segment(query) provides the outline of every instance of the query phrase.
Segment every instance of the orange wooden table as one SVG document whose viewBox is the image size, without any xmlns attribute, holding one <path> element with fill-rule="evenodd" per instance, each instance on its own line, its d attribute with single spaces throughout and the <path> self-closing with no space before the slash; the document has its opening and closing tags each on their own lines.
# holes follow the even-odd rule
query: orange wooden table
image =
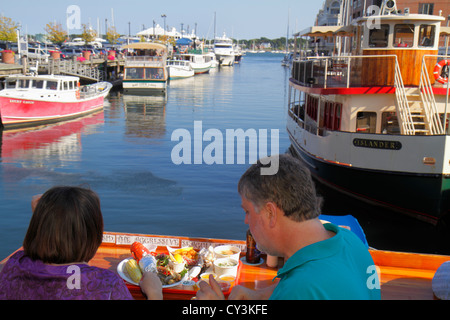
<svg viewBox="0 0 450 320">
<path fill-rule="evenodd" d="M 443 262 L 450 261 L 450 256 L 432 255 L 375 250 L 369 249 L 377 267 L 379 276 L 379 282 L 381 286 L 381 297 L 385 300 L 429 300 L 436 299 L 433 293 L 431 282 L 436 271 Z M 94 257 L 89 264 L 117 272 L 117 267 L 121 261 L 131 257 L 130 247 L 133 242 L 150 243 L 157 245 L 160 252 L 164 252 L 167 245 L 176 248 L 191 246 L 197 249 L 207 248 L 211 245 L 230 244 L 240 247 L 242 252 L 241 257 L 245 254 L 245 241 L 166 236 L 105 232 L 102 244 Z M 241 271 L 238 277 L 239 284 L 251 289 L 260 289 L 271 285 L 273 280 L 277 273 L 278 268 L 268 268 L 265 263 L 258 265 L 252 265 L 242 264 Z M 192 298 L 195 293 L 192 287 L 185 287 L 179 285 L 172 288 L 164 289 L 164 300 L 187 300 Z M 132 285 L 127 286 L 135 299 L 140 300 L 145 298 L 139 287 Z M 283 260 L 279 258 L 279 267 L 283 266 Z M 0 270 L 6 261 L 7 257 L 0 264 Z"/>
</svg>

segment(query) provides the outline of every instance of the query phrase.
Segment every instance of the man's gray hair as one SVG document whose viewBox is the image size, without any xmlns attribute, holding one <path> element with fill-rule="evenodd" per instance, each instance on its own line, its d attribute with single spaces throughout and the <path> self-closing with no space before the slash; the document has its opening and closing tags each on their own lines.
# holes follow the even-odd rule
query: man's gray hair
<svg viewBox="0 0 450 320">
<path fill-rule="evenodd" d="M 266 202 L 274 202 L 278 207 L 284 211 L 285 215 L 295 221 L 299 222 L 316 218 L 320 215 L 321 208 L 321 199 L 317 196 L 314 183 L 312 180 L 310 172 L 299 160 L 288 154 L 276 155 L 279 159 L 279 168 L 277 173 L 273 175 L 261 175 L 261 168 L 271 161 L 266 158 L 260 160 L 249 168 L 242 176 L 238 184 L 238 191 L 240 195 L 251 201 L 258 211 Z"/>
</svg>

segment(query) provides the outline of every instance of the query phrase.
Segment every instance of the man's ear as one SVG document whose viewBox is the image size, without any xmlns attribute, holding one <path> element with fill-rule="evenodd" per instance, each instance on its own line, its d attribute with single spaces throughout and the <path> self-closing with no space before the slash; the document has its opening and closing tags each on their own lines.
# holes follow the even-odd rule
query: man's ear
<svg viewBox="0 0 450 320">
<path fill-rule="evenodd" d="M 276 225 L 278 218 L 278 214 L 280 211 L 277 206 L 274 202 L 266 202 L 265 207 L 265 209 L 269 224 L 270 227 L 274 227 Z"/>
</svg>

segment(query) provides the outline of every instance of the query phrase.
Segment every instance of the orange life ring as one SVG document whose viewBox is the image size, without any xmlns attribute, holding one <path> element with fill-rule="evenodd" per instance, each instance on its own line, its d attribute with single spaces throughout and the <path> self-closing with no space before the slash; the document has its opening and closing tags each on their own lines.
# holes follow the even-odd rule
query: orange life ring
<svg viewBox="0 0 450 320">
<path fill-rule="evenodd" d="M 444 59 L 437 63 L 434 69 L 434 76 L 436 80 L 437 81 L 442 84 L 446 84 L 448 81 L 448 77 L 444 77 L 441 75 L 442 69 L 445 65 L 446 66 L 450 67 L 450 60 L 448 60 Z"/>
</svg>

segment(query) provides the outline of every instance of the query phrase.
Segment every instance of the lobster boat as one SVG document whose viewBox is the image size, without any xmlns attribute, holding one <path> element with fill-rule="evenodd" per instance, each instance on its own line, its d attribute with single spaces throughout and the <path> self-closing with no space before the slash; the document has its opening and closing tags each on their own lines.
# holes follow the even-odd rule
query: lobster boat
<svg viewBox="0 0 450 320">
<path fill-rule="evenodd" d="M 11 75 L 6 78 L 5 83 L 5 88 L 0 91 L 0 110 L 1 126 L 6 129 L 33 126 L 51 123 L 81 117 L 85 115 L 99 111 L 103 108 L 104 100 L 113 86 L 107 82 L 101 82 L 89 85 L 80 86 L 79 77 L 69 76 L 47 75 Z"/>
<path fill-rule="evenodd" d="M 263 252 L 258 262 L 251 264 L 246 261 L 246 241 L 237 240 L 202 238 L 114 232 L 104 232 L 103 241 L 96 254 L 89 264 L 98 267 L 108 269 L 116 273 L 121 277 L 136 300 L 145 300 L 138 283 L 134 281 L 125 265 L 129 261 L 136 258 L 132 251 L 135 244 L 141 244 L 150 250 L 156 255 L 165 255 L 182 251 L 190 251 L 200 255 L 205 251 L 219 253 L 218 249 L 223 247 L 236 249 L 236 252 L 232 251 L 233 257 L 237 264 L 234 274 L 225 273 L 226 277 L 218 276 L 225 298 L 229 295 L 234 286 L 240 285 L 250 289 L 261 289 L 273 285 L 278 271 L 284 264 L 284 259 L 280 257 L 268 266 L 268 258 Z M 368 248 L 378 272 L 378 279 L 372 282 L 381 288 L 381 298 L 385 300 L 435 300 L 441 296 L 435 294 L 439 287 L 436 283 L 436 279 L 446 262 L 450 261 L 450 256 L 386 251 Z M 186 261 L 194 260 L 186 275 L 163 286 L 163 300 L 190 300 L 195 296 L 198 289 L 197 284 L 204 276 L 210 272 L 207 266 L 203 265 L 204 260 L 200 263 L 192 257 Z M 333 222 L 340 227 L 352 230 L 364 241 L 364 236 L 356 220 L 351 216 L 341 216 L 335 222 L 333 216 L 321 216 L 323 223 Z M 8 256 L 0 264 L 0 272 L 7 260 Z"/>
<path fill-rule="evenodd" d="M 289 93 L 287 129 L 292 144 L 290 150 L 308 166 L 313 176 L 320 182 L 337 190 L 367 202 L 389 208 L 393 212 L 401 212 L 435 225 L 450 223 L 450 179 L 449 90 L 448 73 L 450 62 L 449 57 L 438 53 L 440 41 L 450 34 L 450 28 L 441 26 L 445 18 L 438 16 L 397 12 L 395 1 L 385 1 L 377 15 L 362 17 L 345 26 L 314 26 L 295 34 L 296 47 L 294 55 L 301 54 L 293 63 L 289 86 Z M 308 51 L 298 46 L 318 37 L 335 38 L 335 46 L 330 52 L 314 52 L 312 56 L 307 56 Z"/>
</svg>

